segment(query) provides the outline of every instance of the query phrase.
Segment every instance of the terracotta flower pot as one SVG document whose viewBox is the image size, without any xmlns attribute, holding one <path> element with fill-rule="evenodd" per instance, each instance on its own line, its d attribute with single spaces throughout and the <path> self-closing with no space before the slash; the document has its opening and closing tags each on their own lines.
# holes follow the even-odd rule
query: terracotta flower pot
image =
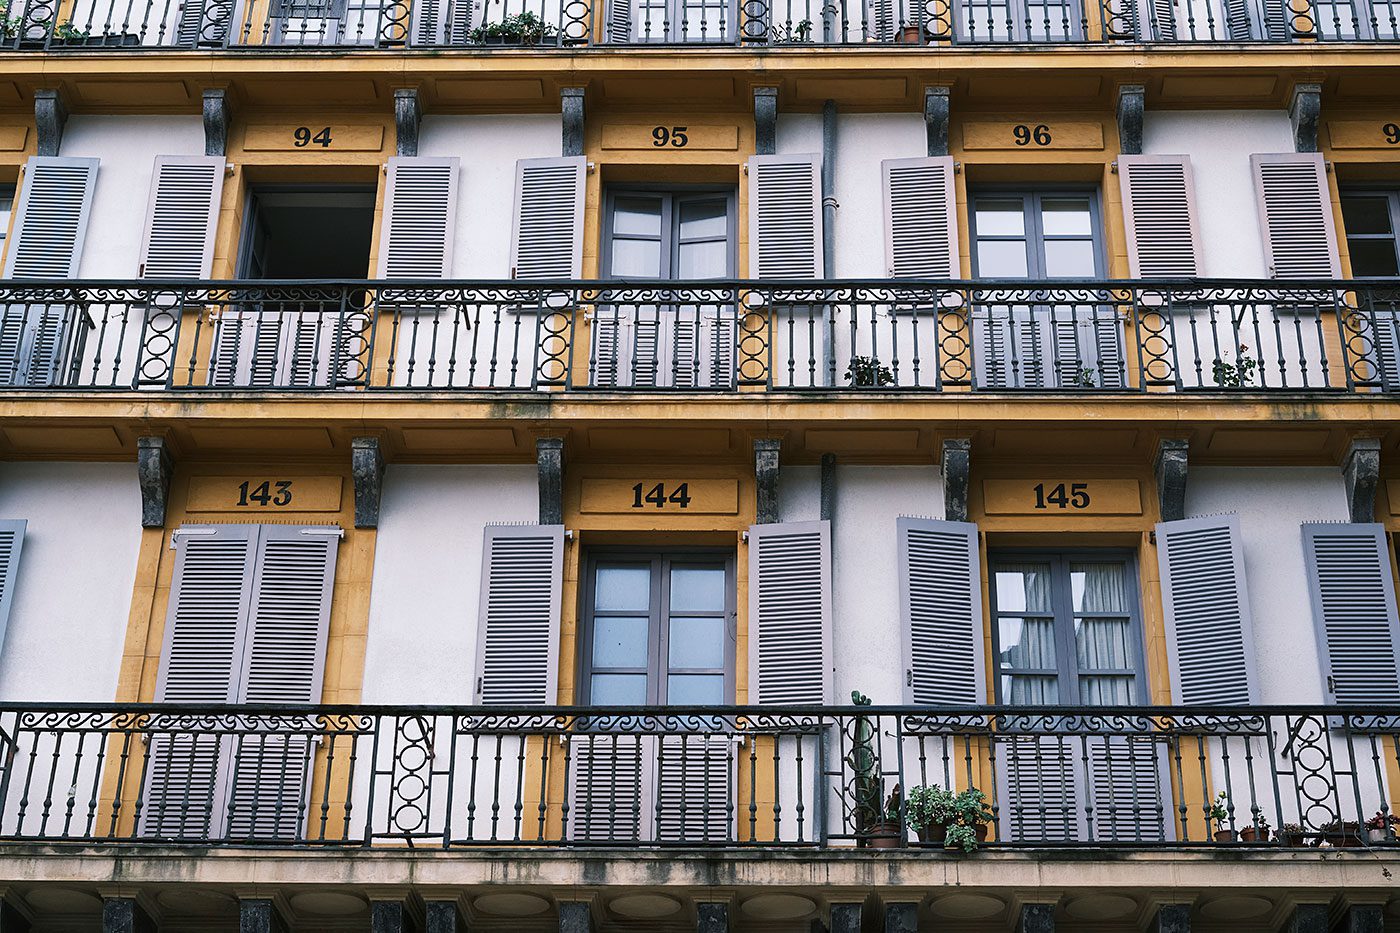
<svg viewBox="0 0 1400 933">
<path fill-rule="evenodd" d="M 1284 832 L 1280 831 L 1277 837 L 1280 844 L 1286 847 L 1302 847 L 1306 845 L 1306 835 L 1301 832 Z"/>
<path fill-rule="evenodd" d="M 1237 834 L 1235 830 L 1225 829 L 1214 832 L 1214 840 L 1218 843 L 1233 843 L 1237 841 Z"/>
<path fill-rule="evenodd" d="M 868 838 L 865 840 L 870 848 L 885 849 L 898 848 L 904 846 L 901 837 L 901 823 L 896 820 L 885 820 L 871 825 Z"/>
<path fill-rule="evenodd" d="M 923 31 L 920 27 L 916 26 L 906 26 L 901 29 L 898 35 L 898 42 L 902 44 L 923 44 L 924 40 Z"/>
<path fill-rule="evenodd" d="M 1269 832 L 1267 828 L 1260 828 L 1251 825 L 1240 829 L 1240 841 L 1247 843 L 1260 843 L 1269 841 Z"/>
<path fill-rule="evenodd" d="M 920 841 L 927 844 L 941 845 L 945 842 L 947 831 L 947 827 L 943 825 L 929 825 L 931 826 L 916 827 L 916 832 Z"/>
</svg>

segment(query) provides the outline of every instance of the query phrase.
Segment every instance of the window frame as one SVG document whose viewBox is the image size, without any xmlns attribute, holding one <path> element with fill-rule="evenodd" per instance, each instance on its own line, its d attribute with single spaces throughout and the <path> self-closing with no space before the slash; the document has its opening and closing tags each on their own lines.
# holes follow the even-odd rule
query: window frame
<svg viewBox="0 0 1400 933">
<path fill-rule="evenodd" d="M 244 196 L 244 208 L 238 236 L 238 250 L 235 262 L 236 278 L 249 279 L 249 267 L 253 260 L 253 244 L 255 229 L 261 218 L 257 203 L 260 195 L 297 193 L 335 194 L 342 193 L 369 194 L 374 201 L 374 211 L 382 210 L 380 183 L 355 183 L 315 182 L 304 184 L 293 182 L 270 182 L 266 184 L 250 185 Z M 370 261 L 375 247 L 375 239 L 378 233 L 377 220 L 372 220 L 370 252 L 366 255 L 366 278 L 374 277 Z M 279 281 L 265 276 L 253 281 Z"/>
<path fill-rule="evenodd" d="M 975 279 L 981 278 L 978 244 L 983 238 L 977 231 L 977 202 L 979 198 L 1021 197 L 1024 235 L 1020 237 L 990 235 L 984 239 L 995 242 L 1023 242 L 1026 246 L 1027 272 L 1026 281 L 1060 278 L 1045 274 L 1045 241 L 1040 206 L 1046 199 L 1088 197 L 1091 230 L 1089 236 L 1093 249 L 1094 271 L 1090 278 L 1099 279 L 1106 277 L 1107 256 L 1101 194 L 1098 186 L 1093 184 L 1051 185 L 996 184 L 971 186 L 968 193 L 968 219 L 972 274 Z M 1082 241 L 1085 237 L 1056 235 L 1051 240 Z M 1082 277 L 1064 277 L 1063 282 L 1082 281 Z M 1033 254 L 1030 247 L 1033 243 L 1037 246 Z"/>
<path fill-rule="evenodd" d="M 1136 697 L 1131 706 L 1148 705 L 1150 685 L 1146 665 L 1144 615 L 1141 596 L 1138 555 L 1130 548 L 990 548 L 987 557 L 992 668 L 994 704 L 1005 705 L 1002 681 L 1006 670 L 1001 663 L 1000 622 L 1002 614 L 997 603 L 996 574 L 999 566 L 1006 563 L 1049 562 L 1051 569 L 1051 611 L 1054 622 L 1059 702 L 1044 708 L 1086 707 L 1079 699 L 1079 679 L 1084 676 L 1095 676 L 1096 671 L 1078 671 L 1073 624 L 1075 616 L 1068 579 L 1069 565 L 1076 562 L 1121 563 L 1127 578 L 1127 612 L 1134 641 L 1130 649 Z M 1065 702 L 1066 696 L 1074 698 L 1072 702 Z M 1024 615 L 1028 613 L 1006 613 L 1010 615 Z"/>
<path fill-rule="evenodd" d="M 725 196 L 726 220 L 726 274 L 715 281 L 737 278 L 738 248 L 737 187 L 722 185 L 676 185 L 668 186 L 616 184 L 605 187 L 600 263 L 601 279 L 615 281 L 675 281 L 674 272 L 679 267 L 680 238 L 679 203 L 686 200 L 702 200 L 719 195 Z M 662 201 L 660 241 L 667 245 L 661 252 L 663 273 L 658 277 L 616 276 L 611 273 L 613 253 L 615 204 L 619 198 L 658 198 Z M 653 241 L 639 236 L 634 239 Z"/>
<path fill-rule="evenodd" d="M 727 549 L 688 548 L 680 549 L 597 548 L 589 550 L 583 561 L 584 577 L 580 590 L 577 668 L 577 703 L 583 706 L 593 706 L 591 676 L 595 672 L 592 664 L 595 631 L 597 570 L 600 565 L 623 563 L 649 563 L 651 576 L 649 596 L 645 706 L 669 706 L 666 696 L 670 671 L 668 660 L 670 610 L 669 605 L 670 583 L 668 569 L 678 564 L 721 564 L 725 575 L 725 607 L 723 611 L 725 637 L 723 680 L 724 706 L 735 703 L 737 655 L 737 584 L 735 551 Z M 715 673 L 697 669 L 694 673 Z"/>
<path fill-rule="evenodd" d="M 1341 237 L 1347 248 L 1349 264 L 1354 277 L 1400 280 L 1400 272 L 1392 276 L 1357 276 L 1351 261 L 1351 243 L 1352 239 L 1365 240 L 1383 240 L 1389 242 L 1396 258 L 1397 269 L 1400 269 L 1400 183 L 1393 187 L 1375 185 L 1347 186 L 1339 190 L 1339 201 L 1338 208 L 1342 215 Z M 1341 204 L 1349 197 L 1381 197 L 1386 200 L 1391 229 L 1390 234 L 1354 234 L 1346 229 L 1344 208 Z"/>
</svg>

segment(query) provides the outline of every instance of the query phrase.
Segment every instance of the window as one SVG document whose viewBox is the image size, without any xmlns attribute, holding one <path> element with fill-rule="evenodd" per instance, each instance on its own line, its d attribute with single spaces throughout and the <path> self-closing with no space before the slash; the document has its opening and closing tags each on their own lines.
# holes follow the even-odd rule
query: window
<svg viewBox="0 0 1400 933">
<path fill-rule="evenodd" d="M 1102 246 L 1096 193 L 1089 191 L 991 191 L 974 193 L 972 219 L 974 247 L 973 266 L 975 275 L 989 279 L 1016 278 L 1091 278 L 1103 275 Z"/>
<path fill-rule="evenodd" d="M 1400 277 L 1400 249 L 1396 248 L 1400 240 L 1400 191 L 1363 190 L 1343 192 L 1341 198 L 1343 221 L 1353 276 L 1362 278 L 1375 277 Z"/>
<path fill-rule="evenodd" d="M 582 700 L 590 705 L 703 705 L 732 703 L 734 694 L 735 594 L 733 557 L 700 554 L 614 555 L 596 555 L 589 563 L 585 601 L 586 608 L 583 647 Z"/>
<path fill-rule="evenodd" d="M 1324 39 L 1367 39 L 1390 40 L 1400 39 L 1400 3 L 1393 0 L 1319 0 L 1311 18 L 1320 37 Z"/>
<path fill-rule="evenodd" d="M 0 247 L 4 243 L 8 234 L 16 193 L 16 185 L 0 185 Z"/>
<path fill-rule="evenodd" d="M 736 6 L 733 0 L 611 0 L 608 31 L 611 42 L 696 43 L 733 43 L 736 39 Z"/>
<path fill-rule="evenodd" d="M 996 655 L 996 695 L 999 702 L 1017 705 L 1125 705 L 1143 702 L 1145 695 L 1135 564 L 1129 555 L 1114 552 L 1088 551 L 1080 552 L 1010 552 L 992 555 L 993 638 Z"/>
<path fill-rule="evenodd" d="M 1048 41 L 1077 39 L 1082 35 L 1081 14 L 1078 8 L 1065 0 L 963 0 L 959 9 L 959 38 L 965 41 Z"/>
</svg>

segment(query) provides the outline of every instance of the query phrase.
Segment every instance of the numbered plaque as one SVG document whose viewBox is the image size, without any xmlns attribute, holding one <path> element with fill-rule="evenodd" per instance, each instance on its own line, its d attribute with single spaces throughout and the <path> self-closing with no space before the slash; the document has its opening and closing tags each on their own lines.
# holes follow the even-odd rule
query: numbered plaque
<svg viewBox="0 0 1400 933">
<path fill-rule="evenodd" d="M 738 149 L 738 126 L 731 124 L 700 124 L 677 121 L 638 123 L 607 123 L 602 128 L 602 149 L 607 150 L 674 151 L 682 150 L 731 151 Z"/>
<path fill-rule="evenodd" d="M 1332 149 L 1400 149 L 1400 115 L 1394 118 L 1382 118 L 1366 121 L 1329 121 L 1327 126 Z"/>
<path fill-rule="evenodd" d="M 187 512 L 338 512 L 341 506 L 343 479 L 337 476 L 302 476 L 267 474 L 199 476 L 191 478 Z"/>
<path fill-rule="evenodd" d="M 963 124 L 963 145 L 965 150 L 1102 150 L 1104 146 L 1103 128 L 1100 123 L 1047 121 L 1020 121 L 1016 122 L 971 122 Z"/>
<path fill-rule="evenodd" d="M 585 478 L 582 484 L 581 511 L 585 513 L 605 514 L 651 515 L 738 514 L 738 481 L 734 479 L 701 479 L 641 477 L 624 479 L 604 478 Z"/>
<path fill-rule="evenodd" d="M 316 123 L 262 124 L 248 126 L 245 134 L 244 149 L 251 152 L 262 151 L 287 151 L 313 153 L 354 151 L 381 151 L 384 145 L 385 131 L 384 126 Z"/>
<path fill-rule="evenodd" d="M 1038 477 L 1025 479 L 1002 479 L 984 480 L 985 512 L 989 515 L 1087 515 L 1097 516 L 1142 514 L 1140 482 L 1130 479 L 1087 479 L 1067 477 Z"/>
</svg>

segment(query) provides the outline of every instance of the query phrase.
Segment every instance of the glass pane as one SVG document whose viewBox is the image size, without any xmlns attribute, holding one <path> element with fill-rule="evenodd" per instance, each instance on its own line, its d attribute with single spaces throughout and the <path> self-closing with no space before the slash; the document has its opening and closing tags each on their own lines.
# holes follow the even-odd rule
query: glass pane
<svg viewBox="0 0 1400 933">
<path fill-rule="evenodd" d="M 1079 684 L 1080 702 L 1085 705 L 1129 705 L 1135 703 L 1135 681 L 1132 677 L 1116 676 L 1089 676 L 1080 678 Z"/>
<path fill-rule="evenodd" d="M 977 244 L 977 254 L 978 276 L 984 278 L 1025 278 L 1028 272 L 1025 242 L 1021 241 L 983 241 L 979 240 Z"/>
<path fill-rule="evenodd" d="M 1000 618 L 998 622 L 998 636 L 1001 666 L 1014 669 L 1055 670 L 1056 664 L 1054 618 Z"/>
<path fill-rule="evenodd" d="M 1001 677 L 1002 702 L 1009 704 L 1021 704 L 1030 705 L 1053 704 L 1059 702 L 1058 679 L 1052 675 L 1034 675 L 1006 674 Z"/>
<path fill-rule="evenodd" d="M 1128 597 L 1126 585 L 1126 566 L 1119 563 L 1072 563 L 1070 569 L 1072 603 L 1074 612 L 1128 612 Z"/>
<path fill-rule="evenodd" d="M 600 565 L 596 571 L 596 581 L 595 608 L 604 611 L 648 611 L 650 607 L 650 564 Z"/>
<path fill-rule="evenodd" d="M 1345 231 L 1347 235 L 1366 234 L 1388 234 L 1392 232 L 1389 205 L 1389 199 L 1383 196 L 1364 196 L 1352 195 L 1342 197 L 1341 202 Z"/>
<path fill-rule="evenodd" d="M 671 674 L 668 679 L 667 688 L 667 703 L 675 705 L 716 705 L 725 703 L 723 674 Z"/>
<path fill-rule="evenodd" d="M 596 668 L 647 668 L 648 619 L 644 617 L 599 617 L 594 620 L 593 637 L 592 665 Z"/>
<path fill-rule="evenodd" d="M 668 652 L 668 665 L 673 670 L 724 669 L 726 639 L 724 618 L 697 618 L 675 617 L 670 620 Z"/>
<path fill-rule="evenodd" d="M 662 272 L 660 241 L 613 239 L 610 274 L 615 277 L 659 277 Z"/>
<path fill-rule="evenodd" d="M 713 241 L 681 244 L 679 249 L 677 278 L 684 279 L 724 278 L 728 273 L 728 245 L 726 241 Z"/>
<path fill-rule="evenodd" d="M 1353 275 L 1359 277 L 1400 275 L 1400 270 L 1397 266 L 1395 241 L 1391 239 L 1349 239 L 1348 244 Z"/>
<path fill-rule="evenodd" d="M 620 197 L 614 200 L 613 223 L 613 233 L 638 236 L 661 237 L 661 201 L 657 198 L 626 198 Z"/>
<path fill-rule="evenodd" d="M 1080 669 L 1097 670 L 1122 670 L 1131 671 L 1135 669 L 1132 647 L 1132 631 L 1130 619 L 1076 619 L 1075 627 L 1077 663 Z"/>
<path fill-rule="evenodd" d="M 670 609 L 676 611 L 722 612 L 726 607 L 726 573 L 724 567 L 673 567 L 671 571 Z"/>
<path fill-rule="evenodd" d="M 1026 612 L 1047 613 L 1051 611 L 1050 600 L 1050 568 L 1049 564 L 1028 563 L 1000 565 L 995 570 L 996 602 L 998 611 L 1004 613 L 1017 613 Z"/>
<path fill-rule="evenodd" d="M 681 201 L 679 207 L 680 237 L 682 241 L 693 239 L 716 237 L 724 238 L 728 236 L 728 221 L 727 200 L 722 199 Z"/>
<path fill-rule="evenodd" d="M 1020 197 L 1001 199 L 978 198 L 975 203 L 975 221 L 977 236 L 1025 236 L 1023 201 Z"/>
<path fill-rule="evenodd" d="M 1090 201 L 1086 196 L 1077 198 L 1066 198 L 1044 199 L 1041 203 L 1042 230 L 1045 236 L 1092 236 L 1092 227 Z"/>
<path fill-rule="evenodd" d="M 1058 241 L 1044 241 L 1045 267 L 1046 277 L 1075 277 L 1090 278 L 1095 275 L 1094 248 L 1093 242 L 1088 240 L 1068 240 Z"/>
<path fill-rule="evenodd" d="M 647 702 L 646 691 L 646 674 L 593 674 L 591 678 L 590 702 L 594 705 L 643 705 Z"/>
</svg>

